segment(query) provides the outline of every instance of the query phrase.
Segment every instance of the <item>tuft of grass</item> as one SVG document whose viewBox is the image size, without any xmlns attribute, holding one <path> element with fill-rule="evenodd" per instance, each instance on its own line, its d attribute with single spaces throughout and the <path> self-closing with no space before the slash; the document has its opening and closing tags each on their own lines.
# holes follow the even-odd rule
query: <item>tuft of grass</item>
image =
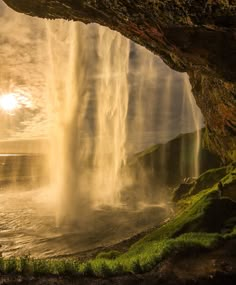
<svg viewBox="0 0 236 285">
<path fill-rule="evenodd" d="M 90 261 L 84 263 L 82 263 L 80 267 L 79 273 L 84 276 L 94 276 L 95 274 L 94 270 L 93 269 Z"/>
<path fill-rule="evenodd" d="M 137 259 L 134 259 L 131 264 L 130 267 L 132 273 L 139 274 L 143 273 L 143 271 L 142 267 L 140 263 L 140 261 L 137 257 Z"/>
<path fill-rule="evenodd" d="M 213 248 L 219 245 L 225 239 L 229 239 L 236 236 L 236 227 L 232 233 L 222 236 L 221 234 L 213 233 L 186 233 L 181 235 L 176 238 L 163 239 L 159 241 L 150 241 L 143 244 L 142 249 L 134 247 L 127 252 L 112 260 L 106 259 L 99 259 L 97 258 L 81 264 L 78 260 L 67 259 L 63 260 L 43 260 L 31 259 L 29 264 L 33 271 L 27 271 L 29 275 L 40 276 L 57 275 L 80 276 L 84 276 L 93 277 L 91 276 L 104 277 L 117 276 L 131 273 L 134 274 L 139 274 L 150 271 L 164 259 L 170 255 L 178 253 L 181 254 L 191 253 Z M 24 274 L 23 268 L 20 264 L 20 259 L 14 258 L 7 259 L 1 258 L 0 263 L 1 273 L 6 274 Z"/>
<path fill-rule="evenodd" d="M 5 273 L 10 274 L 17 274 L 22 272 L 21 261 L 20 263 L 20 258 L 10 257 L 12 258 L 10 258 L 6 260 L 4 268 L 5 268 Z"/>
<path fill-rule="evenodd" d="M 120 252 L 115 250 L 112 250 L 107 252 L 102 252 L 97 255 L 96 258 L 101 259 L 114 259 L 118 257 L 118 256 L 122 254 Z"/>
<path fill-rule="evenodd" d="M 121 262 L 117 261 L 115 263 L 114 261 L 111 265 L 110 263 L 111 267 L 111 268 L 113 276 L 117 276 L 124 275 L 126 272 L 124 266 Z"/>
<path fill-rule="evenodd" d="M 78 261 L 74 259 L 63 259 L 63 260 L 57 263 L 55 261 L 51 264 L 54 265 L 54 269 L 52 265 L 51 268 L 52 272 L 56 273 L 60 275 L 70 275 L 68 276 L 78 275 L 80 272 L 80 265 Z"/>
<path fill-rule="evenodd" d="M 5 273 L 5 259 L 2 257 L 0 257 L 0 274 Z"/>
<path fill-rule="evenodd" d="M 109 261 L 101 259 L 95 259 L 91 261 L 91 264 L 94 275 L 100 277 L 108 277 L 113 275 L 112 272 L 111 263 Z"/>
<path fill-rule="evenodd" d="M 21 273 L 24 275 L 30 275 L 33 271 L 33 265 L 31 261 L 31 259 L 29 255 L 25 255 L 25 256 L 20 257 L 21 269 Z"/>
<path fill-rule="evenodd" d="M 183 234 L 176 239 L 176 241 L 180 241 L 192 246 L 197 248 L 197 247 L 201 248 L 208 249 L 214 248 L 219 245 L 223 242 L 223 237 L 221 234 L 217 233 L 213 233 L 195 232 L 197 233 L 190 232 L 192 233 L 187 233 Z"/>
<path fill-rule="evenodd" d="M 47 261 L 40 259 L 34 259 L 32 260 L 33 264 L 33 271 L 34 275 L 38 276 L 52 274 L 54 273 L 54 271 L 52 267 L 52 262 L 49 260 L 45 260 Z"/>
<path fill-rule="evenodd" d="M 229 239 L 235 239 L 236 237 L 236 226 L 234 226 L 233 230 L 230 232 L 223 235 L 224 239 L 228 240 Z"/>
</svg>

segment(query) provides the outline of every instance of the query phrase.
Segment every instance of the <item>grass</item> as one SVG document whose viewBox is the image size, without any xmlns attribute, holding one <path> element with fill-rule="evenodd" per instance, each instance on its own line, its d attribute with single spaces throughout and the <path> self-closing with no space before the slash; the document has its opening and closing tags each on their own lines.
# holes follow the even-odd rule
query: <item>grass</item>
<svg viewBox="0 0 236 285">
<path fill-rule="evenodd" d="M 202 189 L 197 193 L 189 196 L 181 201 L 181 206 L 179 211 L 174 218 L 164 225 L 146 236 L 131 246 L 127 252 L 112 251 L 99 253 L 97 257 L 86 262 L 81 262 L 75 259 L 35 259 L 28 256 L 12 258 L 0 258 L 0 274 L 18 274 L 30 276 L 43 276 L 47 275 L 105 277 L 129 274 L 134 274 L 147 272 L 151 270 L 167 257 L 176 253 L 185 254 L 190 254 L 196 251 L 205 250 L 209 250 L 218 246 L 227 240 L 236 238 L 236 203 L 226 197 L 219 199 L 218 195 L 217 184 L 219 179 L 225 183 L 230 183 L 236 179 L 234 173 L 236 167 L 231 165 L 230 167 L 209 171 L 199 177 L 197 184 Z"/>
<path fill-rule="evenodd" d="M 105 277 L 121 275 L 129 273 L 141 273 L 149 271 L 155 267 L 158 263 L 171 254 L 179 252 L 187 252 L 195 250 L 202 250 L 213 247 L 222 242 L 223 237 L 219 234 L 201 233 L 187 233 L 189 234 L 184 234 L 175 239 L 166 239 L 159 241 L 153 241 L 144 244 L 141 251 L 139 247 L 131 250 L 115 259 L 97 258 L 81 264 L 78 260 L 72 259 L 51 259 L 47 260 L 43 259 L 34 259 L 29 257 L 19 258 L 0 258 L 0 274 L 20 274 L 28 276 L 32 275 L 37 276 L 59 275 L 62 276 L 90 276 Z"/>
<path fill-rule="evenodd" d="M 111 260 L 116 258 L 122 254 L 120 252 L 115 250 L 112 250 L 108 252 L 102 252 L 97 255 L 97 258 L 104 259 L 111 259 Z"/>
</svg>

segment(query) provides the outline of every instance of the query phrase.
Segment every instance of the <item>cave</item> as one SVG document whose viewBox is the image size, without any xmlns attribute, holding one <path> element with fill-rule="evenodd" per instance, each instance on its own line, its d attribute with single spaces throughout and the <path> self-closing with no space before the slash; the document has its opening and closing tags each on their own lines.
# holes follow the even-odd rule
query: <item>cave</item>
<svg viewBox="0 0 236 285">
<path fill-rule="evenodd" d="M 26 255 L 13 247 L 8 254 L 0 258 L 0 280 L 6 284 L 116 284 L 212 284 L 235 284 L 236 280 L 236 162 L 236 0 L 165 0 L 109 0 L 2 0 L 12 9 L 20 13 L 49 20 L 47 39 L 51 58 L 49 65 L 54 71 L 48 90 L 65 90 L 68 100 L 59 94 L 59 112 L 62 119 L 61 130 L 54 143 L 52 152 L 54 156 L 53 179 L 58 179 L 63 189 L 60 199 L 60 208 L 66 209 L 56 214 L 56 225 L 51 234 L 51 246 L 42 258 L 37 238 L 31 249 L 36 255 Z M 119 66 L 118 73 L 122 74 L 137 67 L 135 59 L 139 50 L 135 43 L 161 58 L 160 66 L 166 65 L 178 74 L 182 74 L 187 94 L 192 93 L 204 119 L 204 129 L 199 120 L 197 132 L 183 134 L 139 151 L 127 157 L 123 154 L 124 130 L 118 121 L 113 121 L 112 114 L 116 113 L 125 123 L 128 107 L 126 78 L 118 88 L 116 84 L 109 86 L 110 78 L 107 74 L 114 73 L 114 66 Z M 1 163 L 5 184 L 9 183 L 8 178 L 9 164 L 18 184 L 24 178 L 33 175 L 36 181 L 29 177 L 30 183 L 48 183 L 47 170 L 42 171 L 42 157 L 37 155 L 30 158 L 24 155 L 16 159 L 10 156 Z M 78 232 L 84 239 L 90 240 L 98 246 L 76 253 L 70 252 L 63 256 L 64 243 L 60 243 L 59 230 L 66 220 L 70 220 L 70 230 L 77 226 L 78 220 L 90 234 L 83 236 L 84 232 Z M 92 85 L 83 72 L 80 77 L 74 77 L 74 73 L 84 62 L 84 57 L 96 69 L 96 60 L 105 71 L 104 80 L 91 86 L 91 94 L 99 95 L 92 89 L 100 88 L 103 97 L 99 97 L 101 104 L 90 102 L 85 95 L 87 90 L 78 91 L 78 86 Z M 99 141 L 91 141 L 88 148 L 95 149 L 94 153 L 79 151 L 76 142 L 80 140 L 81 123 L 86 115 L 85 108 L 95 109 L 94 122 L 89 128 L 103 130 L 96 133 Z M 0 97 L 0 108 L 9 115 L 17 106 L 13 94 Z M 89 30 L 80 24 L 100 24 L 85 48 L 78 39 L 84 41 Z M 24 197 L 20 195 L 14 204 L 24 204 L 24 208 L 34 213 L 30 205 L 31 195 L 29 191 Z M 117 234 L 115 242 L 109 245 L 100 238 L 110 230 Z M 114 184 L 120 184 L 121 178 L 128 182 L 122 186 L 125 190 L 123 194 L 109 188 Z M 73 27 L 63 25 L 63 34 L 59 36 L 58 19 L 75 23 Z M 119 97 L 119 108 L 108 99 L 115 93 L 124 94 Z M 91 206 L 93 201 L 106 202 L 104 207 L 94 211 Z M 191 98 L 187 112 L 198 118 Z M 87 183 L 90 192 L 74 193 L 74 189 L 80 188 Z M 140 103 L 149 102 L 153 104 L 150 92 L 146 92 Z M 132 205 L 132 211 L 127 211 L 118 205 L 120 201 Z M 104 147 L 111 154 L 118 152 L 119 160 L 113 160 L 112 155 L 103 154 Z M 60 46 L 64 42 L 69 53 L 60 54 Z M 131 230 L 134 218 L 141 232 Z M 12 197 L 1 193 L 3 205 Z M 146 74 L 136 78 L 130 74 L 130 81 L 145 79 Z M 147 207 L 147 215 L 142 215 L 138 208 L 141 200 L 144 213 Z M 107 36 L 112 31 L 118 32 L 111 42 Z M 98 114 L 107 112 L 109 118 L 108 123 Z M 109 137 L 108 143 L 99 139 L 102 133 Z M 94 58 L 85 50 L 97 49 Z M 62 69 L 58 68 L 62 55 L 65 63 Z M 168 207 L 153 203 L 162 199 Z M 30 175 L 25 169 L 28 164 L 32 165 Z M 62 83 L 65 76 L 70 78 L 69 84 Z M 130 176 L 136 182 L 130 187 L 129 182 Z M 48 214 L 47 222 L 51 227 L 52 219 Z M 164 191 L 159 195 L 156 190 L 163 187 Z M 86 73 L 93 74 L 93 69 L 89 67 Z M 97 169 L 96 179 L 90 174 Z M 128 39 L 132 41 L 130 50 L 128 51 Z M 109 49 L 113 51 L 113 57 L 108 57 Z M 117 151 L 117 141 L 121 141 L 121 146 Z M 127 236 L 118 234 L 125 229 Z M 146 228 L 141 225 L 151 220 Z M 127 64 L 127 58 L 131 58 L 132 64 Z M 178 104 L 169 109 L 174 112 Z M 56 172 L 60 164 L 64 169 Z M 99 187 L 92 189 L 98 180 Z M 66 237 L 68 229 L 62 228 Z M 106 48 L 100 44 L 106 40 Z M 103 189 L 102 196 L 96 190 Z M 62 250 L 58 255 L 50 253 L 58 251 Z M 12 257 L 11 250 L 18 254 Z M 110 28 L 101 31 L 99 27 Z M 183 156 L 179 150 L 184 147 Z M 197 166 L 193 157 L 198 158 Z M 7 211 L 12 212 L 8 203 Z M 137 192 L 141 193 L 140 197 L 135 196 Z M 54 238 L 58 242 L 55 248 Z M 136 130 L 133 124 L 133 135 Z M 77 54 L 78 49 L 83 56 Z M 108 133 L 104 129 L 113 130 Z M 49 196 L 43 198 L 49 201 Z M 30 118 L 35 116 L 33 111 Z M 100 34 L 104 35 L 98 40 Z M 111 89 L 111 93 L 105 91 Z"/>
</svg>

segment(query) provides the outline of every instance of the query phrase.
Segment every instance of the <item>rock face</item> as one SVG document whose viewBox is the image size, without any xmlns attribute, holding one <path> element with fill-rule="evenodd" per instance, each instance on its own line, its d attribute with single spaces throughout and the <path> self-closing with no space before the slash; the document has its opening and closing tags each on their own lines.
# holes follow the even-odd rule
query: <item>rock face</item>
<svg viewBox="0 0 236 285">
<path fill-rule="evenodd" d="M 144 46 L 161 57 L 171 68 L 182 72 L 186 71 L 189 75 L 195 98 L 205 118 L 207 129 L 207 142 L 211 150 L 219 154 L 224 161 L 236 160 L 236 35 L 236 0 L 130 0 L 26 0 L 4 0 L 9 6 L 18 11 L 33 16 L 48 18 L 62 18 L 70 20 L 82 21 L 86 23 L 95 22 L 109 27 L 118 31 L 135 42 Z"/>
<path fill-rule="evenodd" d="M 172 200 L 173 202 L 177 202 L 181 199 L 184 198 L 185 195 L 188 194 L 191 188 L 194 184 L 195 183 L 181 183 L 175 190 L 173 194 Z"/>
<path fill-rule="evenodd" d="M 142 189 L 147 189 L 147 193 L 151 193 L 153 189 L 165 189 L 166 185 L 171 188 L 175 187 L 188 178 L 187 183 L 195 181 L 194 180 L 193 176 L 196 175 L 195 170 L 196 155 L 194 150 L 196 146 L 195 144 L 197 132 L 181 135 L 165 144 L 153 146 L 133 156 L 127 160 L 127 167 L 126 171 L 133 177 L 137 184 L 134 190 L 139 189 L 138 193 L 142 191 Z M 199 173 L 201 174 L 209 169 L 219 167 L 221 163 L 219 157 L 213 154 L 204 148 L 200 147 L 197 161 L 199 162 L 198 167 Z M 222 171 L 222 175 L 226 173 Z M 132 195 L 133 200 L 134 195 Z M 204 133 L 203 129 L 202 133 Z"/>
</svg>

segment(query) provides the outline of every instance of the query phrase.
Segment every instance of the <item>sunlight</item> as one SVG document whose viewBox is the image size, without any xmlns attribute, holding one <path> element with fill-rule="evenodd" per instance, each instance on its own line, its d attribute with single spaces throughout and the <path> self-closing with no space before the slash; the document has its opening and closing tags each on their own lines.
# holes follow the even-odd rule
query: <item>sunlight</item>
<svg viewBox="0 0 236 285">
<path fill-rule="evenodd" d="M 5 94 L 0 97 L 0 108 L 4 111 L 8 113 L 12 112 L 13 111 L 18 108 L 19 104 L 19 103 L 15 95 L 16 94 L 10 93 L 9 94 Z"/>
</svg>

